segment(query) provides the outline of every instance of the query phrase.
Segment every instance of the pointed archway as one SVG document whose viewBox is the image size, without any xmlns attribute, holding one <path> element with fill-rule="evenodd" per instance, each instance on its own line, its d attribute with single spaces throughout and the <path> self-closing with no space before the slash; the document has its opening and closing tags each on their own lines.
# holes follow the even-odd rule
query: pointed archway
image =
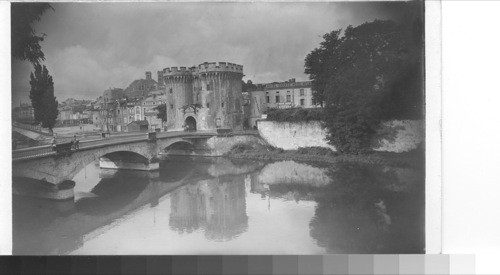
<svg viewBox="0 0 500 275">
<path fill-rule="evenodd" d="M 197 130 L 196 125 L 196 119 L 194 117 L 190 116 L 187 116 L 184 123 L 184 127 L 185 131 L 195 131 Z"/>
</svg>

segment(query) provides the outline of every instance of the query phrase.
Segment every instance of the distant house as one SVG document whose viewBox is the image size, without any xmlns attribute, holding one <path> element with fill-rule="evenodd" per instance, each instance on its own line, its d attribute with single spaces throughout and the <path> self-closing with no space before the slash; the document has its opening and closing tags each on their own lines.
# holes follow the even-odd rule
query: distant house
<svg viewBox="0 0 500 275">
<path fill-rule="evenodd" d="M 20 103 L 20 106 L 13 109 L 13 119 L 17 121 L 20 121 L 29 123 L 33 122 L 34 118 L 34 111 L 33 107 L 29 104 L 25 103 Z"/>
<path fill-rule="evenodd" d="M 128 132 L 147 132 L 149 127 L 149 125 L 148 121 L 144 120 L 139 120 L 141 121 L 134 121 L 130 123 L 126 126 Z"/>
<path fill-rule="evenodd" d="M 167 103 L 167 98 L 163 90 L 156 90 L 150 92 L 150 96 L 146 97 L 141 101 L 140 105 L 142 109 L 142 118 L 149 122 L 149 128 L 152 130 L 161 129 L 163 125 L 161 119 L 157 118 L 158 111 L 155 108 L 160 105 Z"/>
</svg>

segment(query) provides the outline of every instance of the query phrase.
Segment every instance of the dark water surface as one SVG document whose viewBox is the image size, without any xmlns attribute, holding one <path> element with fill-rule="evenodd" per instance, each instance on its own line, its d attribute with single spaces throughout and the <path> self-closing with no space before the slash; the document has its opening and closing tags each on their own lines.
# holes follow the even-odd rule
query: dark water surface
<svg viewBox="0 0 500 275">
<path fill-rule="evenodd" d="M 289 161 L 270 163 L 251 161 L 232 161 L 224 159 L 192 159 L 180 157 L 171 157 L 161 163 L 160 172 L 137 172 L 99 169 L 98 163 L 91 163 L 75 177 L 75 201 L 60 202 L 13 196 L 13 254 L 258 254 L 315 254 L 338 253 L 355 254 L 362 253 L 379 254 L 424 253 L 425 207 L 424 172 L 411 169 L 358 164 L 338 164 L 326 168 Z"/>
</svg>

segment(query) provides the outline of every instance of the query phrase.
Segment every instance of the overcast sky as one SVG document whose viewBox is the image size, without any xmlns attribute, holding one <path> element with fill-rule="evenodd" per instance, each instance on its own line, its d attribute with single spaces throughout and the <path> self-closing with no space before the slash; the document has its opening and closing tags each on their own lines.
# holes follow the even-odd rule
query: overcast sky
<svg viewBox="0 0 500 275">
<path fill-rule="evenodd" d="M 37 32 L 48 35 L 41 46 L 46 56 L 45 64 L 54 79 L 56 97 L 60 102 L 71 97 L 81 99 L 94 99 L 109 87 L 126 88 L 134 79 L 145 78 L 144 71 L 151 71 L 155 80 L 157 71 L 170 66 L 193 66 L 204 62 L 223 61 L 244 65 L 245 81 L 250 79 L 256 84 L 290 79 L 309 80 L 303 69 L 305 56 L 321 42 L 324 34 L 332 30 L 373 20 L 391 18 L 394 13 L 394 4 L 374 3 L 335 3 L 51 3 L 54 9 L 47 12 L 36 26 Z M 12 71 L 13 91 L 13 105 L 18 105 L 20 101 L 29 102 L 29 76 L 32 66 L 26 62 L 16 62 Z"/>
</svg>

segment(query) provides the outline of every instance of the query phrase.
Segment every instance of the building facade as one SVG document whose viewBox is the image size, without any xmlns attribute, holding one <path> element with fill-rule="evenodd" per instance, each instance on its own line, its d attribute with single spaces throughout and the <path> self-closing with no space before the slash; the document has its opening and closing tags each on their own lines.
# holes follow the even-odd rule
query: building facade
<svg viewBox="0 0 500 275">
<path fill-rule="evenodd" d="M 142 118 L 148 122 L 150 130 L 163 129 L 163 124 L 161 119 L 157 118 L 158 111 L 155 108 L 162 104 L 167 104 L 167 99 L 164 91 L 162 90 L 151 91 L 149 96 L 145 98 L 141 101 L 141 109 L 140 107 Z"/>
<path fill-rule="evenodd" d="M 214 63 L 206 62 L 195 67 L 179 67 L 165 68 L 162 73 L 157 75 L 164 77 L 161 82 L 165 87 L 167 107 L 167 128 L 170 130 L 182 130 L 187 128 L 193 130 L 207 130 L 219 128 L 242 129 L 243 125 L 242 86 L 243 66 L 231 63 L 222 62 Z"/>
<path fill-rule="evenodd" d="M 289 79 L 291 80 L 279 83 L 271 83 L 265 85 L 265 96 L 266 103 L 269 108 L 291 108 L 295 107 L 310 108 L 314 108 L 319 106 L 313 104 L 312 97 L 312 82 L 310 81 L 296 82 L 295 79 Z"/>
<path fill-rule="evenodd" d="M 34 110 L 32 106 L 30 104 L 26 103 L 20 103 L 20 106 L 14 108 L 13 111 L 13 119 L 17 121 L 26 122 L 30 122 L 34 121 Z"/>
<path fill-rule="evenodd" d="M 250 102 L 250 106 L 249 111 L 250 113 L 248 117 L 249 121 L 249 126 L 253 128 L 253 127 L 257 125 L 257 120 L 262 119 L 262 115 L 266 112 L 267 108 L 266 97 L 266 92 L 263 86 L 249 91 Z"/>
<path fill-rule="evenodd" d="M 312 94 L 313 94 L 311 81 L 296 82 L 294 78 L 284 82 L 278 82 L 262 85 L 257 85 L 257 88 L 249 91 L 250 97 L 250 113 L 249 120 L 250 127 L 256 126 L 256 121 L 262 118 L 262 116 L 268 108 L 279 108 L 283 109 L 290 108 L 316 108 L 321 106 L 313 103 Z"/>
</svg>

